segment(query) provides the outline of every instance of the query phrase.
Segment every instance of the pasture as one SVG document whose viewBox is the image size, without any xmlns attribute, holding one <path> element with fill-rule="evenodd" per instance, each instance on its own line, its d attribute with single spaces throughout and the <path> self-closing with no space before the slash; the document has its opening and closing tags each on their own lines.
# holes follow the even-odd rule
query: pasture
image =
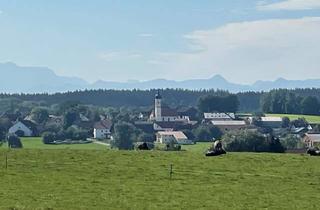
<svg viewBox="0 0 320 210">
<path fill-rule="evenodd" d="M 162 209 L 306 209 L 318 209 L 317 201 L 320 197 L 319 179 L 320 175 L 320 157 L 310 157 L 305 155 L 277 154 L 232 153 L 219 157 L 205 157 L 202 152 L 209 144 L 198 144 L 184 147 L 186 151 L 178 152 L 144 151 L 124 151 L 93 149 L 26 149 L 16 150 L 0 149 L 0 156 L 0 209 Z M 173 172 L 172 179 L 169 179 L 169 167 L 173 163 Z M 8 158 L 8 168 L 5 169 L 5 158 L 6 154 Z"/>
<path fill-rule="evenodd" d="M 80 150 L 78 149 L 85 150 L 104 150 L 108 149 L 106 146 L 92 143 L 86 144 L 65 144 L 57 145 L 43 144 L 42 139 L 41 137 L 22 137 L 21 140 L 24 149 L 73 149 Z M 7 144 L 3 144 L 5 145 L 2 145 L 2 148 L 7 148 Z"/>
<path fill-rule="evenodd" d="M 301 115 L 285 114 L 266 114 L 266 116 L 272 116 L 283 117 L 287 117 L 291 120 L 295 120 L 299 118 L 304 118 L 310 123 L 314 123 L 318 124 L 319 123 L 320 125 L 320 116 L 314 115 Z"/>
</svg>

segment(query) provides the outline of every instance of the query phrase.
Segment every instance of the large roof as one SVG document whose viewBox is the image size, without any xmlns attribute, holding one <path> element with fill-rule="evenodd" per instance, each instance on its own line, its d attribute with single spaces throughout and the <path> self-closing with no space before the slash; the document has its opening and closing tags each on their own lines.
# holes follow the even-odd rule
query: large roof
<svg viewBox="0 0 320 210">
<path fill-rule="evenodd" d="M 246 122 L 242 120 L 223 120 L 221 121 L 212 121 L 212 124 L 215 125 L 220 126 L 218 125 L 223 126 L 233 126 L 246 125 Z"/>
<path fill-rule="evenodd" d="M 111 129 L 112 125 L 112 122 L 109 120 L 102 120 L 100 121 L 95 123 L 94 126 L 95 129 Z"/>
<path fill-rule="evenodd" d="M 266 122 L 281 122 L 282 120 L 282 118 L 280 117 L 261 117 L 261 121 Z"/>
<path fill-rule="evenodd" d="M 161 116 L 165 116 L 163 117 L 170 116 L 178 116 L 178 114 L 176 110 L 177 109 L 173 109 L 168 106 L 164 104 L 161 106 Z"/>
<path fill-rule="evenodd" d="M 175 136 L 173 137 L 177 140 L 182 139 L 188 139 L 186 135 L 181 131 L 161 131 L 157 133 L 160 135 L 170 135 Z"/>
<path fill-rule="evenodd" d="M 235 119 L 235 114 L 233 113 L 204 113 L 204 118 L 207 119 Z"/>
</svg>

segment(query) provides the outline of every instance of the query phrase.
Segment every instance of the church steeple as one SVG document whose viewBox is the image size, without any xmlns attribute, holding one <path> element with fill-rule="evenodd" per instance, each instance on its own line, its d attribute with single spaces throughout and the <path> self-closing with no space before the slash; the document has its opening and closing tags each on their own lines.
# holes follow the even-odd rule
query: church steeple
<svg viewBox="0 0 320 210">
<path fill-rule="evenodd" d="M 155 99 L 162 99 L 162 96 L 160 95 L 160 91 L 159 88 L 155 96 Z"/>
<path fill-rule="evenodd" d="M 162 96 L 160 94 L 160 90 L 158 90 L 156 95 L 155 96 L 155 120 L 157 121 L 161 121 L 162 117 L 161 110 L 161 104 Z"/>
</svg>

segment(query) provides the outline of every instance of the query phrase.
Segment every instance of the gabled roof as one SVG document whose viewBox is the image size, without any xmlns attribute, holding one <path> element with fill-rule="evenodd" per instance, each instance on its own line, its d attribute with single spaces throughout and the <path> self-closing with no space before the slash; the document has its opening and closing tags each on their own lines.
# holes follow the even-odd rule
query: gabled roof
<svg viewBox="0 0 320 210">
<path fill-rule="evenodd" d="M 178 116 L 177 110 L 175 109 L 173 109 L 168 106 L 164 104 L 161 106 L 161 116 L 167 117 L 168 116 L 172 117 L 173 116 Z"/>
<path fill-rule="evenodd" d="M 106 119 L 107 120 L 102 120 L 98 122 L 95 123 L 94 126 L 95 129 L 108 129 L 110 130 L 112 126 L 112 122 L 111 121 Z"/>
</svg>

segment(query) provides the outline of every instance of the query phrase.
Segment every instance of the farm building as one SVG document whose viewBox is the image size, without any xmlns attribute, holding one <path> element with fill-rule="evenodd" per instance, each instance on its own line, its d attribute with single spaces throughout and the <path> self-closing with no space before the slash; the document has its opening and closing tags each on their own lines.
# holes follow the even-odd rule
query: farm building
<svg viewBox="0 0 320 210">
<path fill-rule="evenodd" d="M 309 147 L 319 146 L 320 144 L 320 134 L 318 133 L 316 134 L 305 134 L 305 136 L 303 140 L 305 144 Z"/>
<path fill-rule="evenodd" d="M 193 144 L 192 140 L 189 140 L 185 134 L 181 131 L 159 131 L 158 133 L 157 131 L 156 138 L 158 143 L 167 144 L 173 141 L 179 144 Z"/>
<path fill-rule="evenodd" d="M 222 120 L 218 120 L 216 121 L 211 121 L 213 125 L 219 128 L 222 132 L 226 132 L 232 130 L 239 130 L 247 128 L 247 125 L 245 121 L 243 120 L 226 120 L 220 121 Z"/>
<path fill-rule="evenodd" d="M 225 121 L 229 120 L 230 121 L 235 119 L 235 113 L 204 113 L 204 119 L 207 120 L 221 121 Z"/>
</svg>

